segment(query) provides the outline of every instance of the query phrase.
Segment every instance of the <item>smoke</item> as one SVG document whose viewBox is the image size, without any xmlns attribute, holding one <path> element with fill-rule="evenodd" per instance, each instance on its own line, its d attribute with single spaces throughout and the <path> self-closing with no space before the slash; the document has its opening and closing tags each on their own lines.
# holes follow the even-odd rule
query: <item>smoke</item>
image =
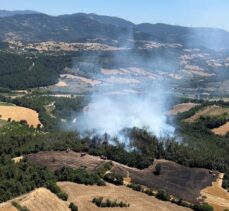
<svg viewBox="0 0 229 211">
<path fill-rule="evenodd" d="M 215 28 L 192 28 L 191 30 L 190 28 L 189 36 L 187 42 L 187 46 L 191 47 L 192 49 L 193 47 L 200 48 L 200 47 L 203 48 L 208 49 L 216 51 L 221 51 L 228 50 L 229 40 L 228 32 L 224 30 Z"/>
<path fill-rule="evenodd" d="M 172 51 L 166 51 L 166 49 L 156 49 L 153 51 L 136 51 L 131 43 L 131 36 L 127 34 L 130 39 L 127 45 L 129 50 L 122 52 L 117 51 L 109 54 L 109 58 L 105 55 L 98 55 L 98 58 L 93 57 L 93 62 L 85 58 L 86 63 L 94 64 L 94 69 L 98 70 L 97 75 L 93 75 L 93 78 L 102 82 L 99 86 L 94 87 L 89 105 L 85 107 L 81 114 L 77 115 L 75 122 L 79 131 L 83 134 L 88 131 L 92 131 L 97 135 L 109 134 L 110 137 L 116 137 L 124 141 L 122 132 L 124 129 L 136 127 L 142 129 L 146 129 L 159 138 L 173 136 L 175 129 L 167 123 L 167 118 L 166 113 L 168 110 L 170 99 L 168 92 L 170 92 L 169 80 L 162 75 L 157 78 L 157 72 L 172 71 L 177 68 L 177 55 Z M 107 75 L 101 74 L 102 68 L 109 69 L 115 69 L 116 74 Z"/>
<path fill-rule="evenodd" d="M 173 136 L 174 128 L 166 123 L 166 110 L 167 112 L 166 100 L 168 100 L 161 85 L 158 84 L 154 86 L 154 89 L 150 89 L 146 92 L 139 93 L 135 94 L 113 95 L 102 94 L 94 93 L 91 102 L 77 118 L 77 126 L 81 133 L 88 131 L 95 131 L 97 135 L 102 135 L 108 133 L 112 137 L 121 137 L 121 131 L 126 128 L 134 128 L 132 127 L 144 128 L 151 132 L 158 137 Z"/>
</svg>

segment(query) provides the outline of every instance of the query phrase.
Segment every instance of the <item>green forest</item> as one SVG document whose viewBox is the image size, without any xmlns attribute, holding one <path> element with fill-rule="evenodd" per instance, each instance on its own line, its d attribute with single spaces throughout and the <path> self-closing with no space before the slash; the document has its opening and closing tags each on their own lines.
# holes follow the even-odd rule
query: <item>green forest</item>
<svg viewBox="0 0 229 211">
<path fill-rule="evenodd" d="M 0 87 L 4 88 L 15 89 L 24 89 L 29 88 L 46 86 L 54 84 L 58 82 L 59 74 L 63 71 L 65 67 L 71 67 L 71 58 L 63 56 L 58 56 L 36 55 L 29 54 L 27 55 L 4 52 L 0 52 Z"/>
</svg>

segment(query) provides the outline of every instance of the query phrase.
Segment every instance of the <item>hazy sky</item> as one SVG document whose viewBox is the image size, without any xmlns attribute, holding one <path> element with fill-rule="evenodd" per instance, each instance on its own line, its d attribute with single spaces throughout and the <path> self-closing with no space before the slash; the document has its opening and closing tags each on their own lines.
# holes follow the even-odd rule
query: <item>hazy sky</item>
<svg viewBox="0 0 229 211">
<path fill-rule="evenodd" d="M 136 23 L 148 22 L 153 23 L 159 22 L 173 24 L 189 26 L 200 26 L 224 28 L 229 31 L 229 0 L 0 0 L 0 9 L 13 10 L 21 10 L 28 9 L 40 11 L 49 14 L 53 15 L 82 12 L 89 13 L 95 13 L 105 15 L 116 16 L 124 18 Z"/>
</svg>

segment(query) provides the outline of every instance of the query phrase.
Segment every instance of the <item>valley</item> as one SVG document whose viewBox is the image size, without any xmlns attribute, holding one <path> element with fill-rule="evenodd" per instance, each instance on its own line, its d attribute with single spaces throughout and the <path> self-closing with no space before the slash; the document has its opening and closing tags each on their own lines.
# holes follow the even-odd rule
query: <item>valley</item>
<svg viewBox="0 0 229 211">
<path fill-rule="evenodd" d="M 69 15 L 52 16 L 32 11 L 0 12 L 0 88 L 0 211 L 47 211 L 51 210 L 64 211 L 92 211 L 97 210 L 170 211 L 227 211 L 229 207 L 229 50 L 229 33 L 224 30 L 213 28 L 185 27 L 165 24 L 136 24 L 120 18 L 81 13 Z M 220 39 L 225 42 L 216 42 Z"/>
</svg>

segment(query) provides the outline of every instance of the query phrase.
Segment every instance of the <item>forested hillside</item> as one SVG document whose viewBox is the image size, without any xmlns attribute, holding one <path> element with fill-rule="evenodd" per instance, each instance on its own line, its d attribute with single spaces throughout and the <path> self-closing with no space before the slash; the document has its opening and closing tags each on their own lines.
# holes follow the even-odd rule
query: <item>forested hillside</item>
<svg viewBox="0 0 229 211">
<path fill-rule="evenodd" d="M 26 42 L 34 42 L 47 41 L 51 40 L 56 41 L 73 42 L 91 40 L 115 40 L 119 41 L 119 44 L 126 44 L 127 41 L 132 40 L 149 40 L 164 43 L 177 43 L 187 47 L 203 47 L 217 50 L 224 49 L 228 49 L 229 39 L 229 33 L 224 30 L 212 28 L 199 28 L 185 27 L 163 24 L 151 24 L 145 23 L 137 25 L 135 24 L 120 18 L 105 16 L 101 16 L 93 14 L 78 13 L 70 15 L 51 16 L 44 14 L 23 14 L 0 18 L 0 40 L 20 40 Z"/>
<path fill-rule="evenodd" d="M 58 78 L 60 73 L 67 67 L 71 66 L 71 61 L 68 57 L 60 56 L 29 56 L 13 54 L 8 53 L 0 52 L 0 87 L 14 89 L 22 89 L 34 87 L 45 86 L 53 84 L 58 82 Z"/>
</svg>

